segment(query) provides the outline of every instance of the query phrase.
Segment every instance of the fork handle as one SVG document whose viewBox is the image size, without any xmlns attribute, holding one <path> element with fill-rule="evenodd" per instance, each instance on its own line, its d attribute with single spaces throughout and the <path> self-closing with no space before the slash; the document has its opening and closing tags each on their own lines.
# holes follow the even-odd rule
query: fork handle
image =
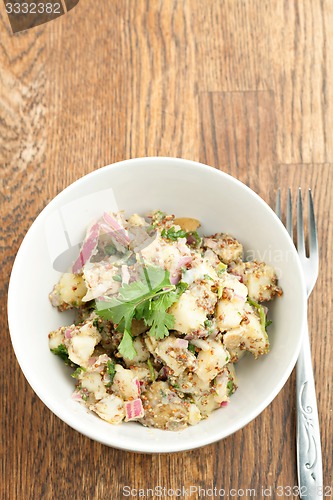
<svg viewBox="0 0 333 500">
<path fill-rule="evenodd" d="M 297 458 L 298 480 L 300 494 L 300 498 L 306 498 L 309 500 L 323 499 L 322 455 L 321 450 L 320 432 L 317 405 L 314 379 L 311 356 L 310 342 L 308 332 L 308 326 L 303 333 L 302 345 L 296 367 L 296 386 L 297 396 L 296 400 L 297 410 Z"/>
</svg>

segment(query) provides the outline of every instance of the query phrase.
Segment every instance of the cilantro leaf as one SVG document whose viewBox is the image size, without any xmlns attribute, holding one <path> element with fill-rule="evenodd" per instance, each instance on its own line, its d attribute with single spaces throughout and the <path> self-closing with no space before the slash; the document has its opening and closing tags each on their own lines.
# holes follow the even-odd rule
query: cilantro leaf
<svg viewBox="0 0 333 500">
<path fill-rule="evenodd" d="M 156 298 L 151 301 L 149 309 L 143 317 L 146 324 L 151 327 L 148 335 L 161 339 L 169 335 L 169 330 L 173 328 L 175 320 L 174 316 L 166 311 L 168 308 L 178 300 L 180 296 L 187 287 L 187 283 L 179 283 L 178 287 L 174 290 L 172 290 Z"/>
<path fill-rule="evenodd" d="M 128 330 L 130 333 L 131 323 L 137 308 L 142 311 L 141 318 L 145 307 L 144 302 L 151 299 L 159 293 L 166 293 L 166 288 L 174 289 L 175 285 L 171 285 L 169 271 L 157 267 L 149 266 L 144 266 L 138 281 L 128 284 L 123 284 L 118 293 L 118 297 L 112 297 L 106 301 L 96 301 L 96 311 L 98 315 L 107 320 L 111 320 L 114 324 L 118 325 L 117 329 L 121 331 Z"/>
<path fill-rule="evenodd" d="M 119 345 L 118 350 L 121 355 L 125 358 L 129 359 L 133 359 L 137 354 L 133 344 L 133 339 L 129 332 L 125 328 L 124 333 L 121 342 Z"/>
<path fill-rule="evenodd" d="M 124 331 L 124 329 L 130 330 L 132 321 L 137 303 L 130 301 L 127 302 L 116 297 L 112 297 L 109 301 L 104 301 L 102 302 L 96 301 L 96 306 L 97 308 L 96 313 L 104 319 L 112 321 L 117 327 L 120 331 Z"/>
<path fill-rule="evenodd" d="M 103 318 L 112 321 L 116 326 L 117 330 L 124 332 L 123 338 L 119 346 L 119 351 L 125 358 L 132 359 L 136 355 L 131 334 L 131 327 L 133 318 L 140 320 L 143 319 L 146 325 L 150 327 L 149 335 L 159 339 L 169 335 L 169 329 L 173 328 L 174 324 L 174 318 L 172 314 L 167 313 L 167 309 L 175 302 L 176 302 L 187 287 L 187 283 L 179 283 L 178 286 L 171 284 L 169 271 L 162 268 L 150 266 L 144 266 L 138 281 L 128 284 L 123 284 L 118 293 L 118 297 L 112 297 L 108 300 L 100 301 L 96 301 L 96 313 Z"/>
<path fill-rule="evenodd" d="M 154 310 L 151 314 L 149 318 L 145 321 L 147 325 L 151 327 L 149 331 L 149 335 L 154 337 L 157 339 L 162 339 L 169 335 L 169 329 L 172 329 L 174 325 L 174 320 L 175 322 L 174 316 L 162 310 Z"/>
</svg>

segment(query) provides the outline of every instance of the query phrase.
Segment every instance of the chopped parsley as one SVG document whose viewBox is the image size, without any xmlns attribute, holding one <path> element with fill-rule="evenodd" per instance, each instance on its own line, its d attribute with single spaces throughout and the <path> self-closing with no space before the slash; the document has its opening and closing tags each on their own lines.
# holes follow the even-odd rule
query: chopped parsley
<svg viewBox="0 0 333 500">
<path fill-rule="evenodd" d="M 204 326 L 207 328 L 211 328 L 212 326 L 212 321 L 208 319 L 204 321 Z"/>
<path fill-rule="evenodd" d="M 147 363 L 150 375 L 151 380 L 154 382 L 156 378 L 155 371 L 150 358 L 148 358 Z"/>
<path fill-rule="evenodd" d="M 228 266 L 225 264 L 221 262 L 216 266 L 217 275 L 218 274 L 220 276 L 225 272 Z"/>
<path fill-rule="evenodd" d="M 181 229 L 177 231 L 173 225 L 170 229 L 163 229 L 161 232 L 161 236 L 172 241 L 175 241 L 179 239 L 180 238 L 186 238 L 187 234 L 187 232 Z"/>
<path fill-rule="evenodd" d="M 68 360 L 68 351 L 64 344 L 60 344 L 58 347 L 50 349 L 52 353 L 58 356 L 65 362 L 69 361 Z"/>
<path fill-rule="evenodd" d="M 117 282 L 121 282 L 122 281 L 122 277 L 121 276 L 117 274 L 116 276 L 115 274 L 112 278 L 113 280 Z"/>
<path fill-rule="evenodd" d="M 202 277 L 206 280 L 209 280 L 213 281 L 213 277 L 212 279 L 208 274 L 206 274 Z"/>
<path fill-rule="evenodd" d="M 271 322 L 266 321 L 266 315 L 264 307 L 249 297 L 248 296 L 247 301 L 248 303 L 256 309 L 259 315 L 261 327 L 267 338 L 266 328 Z"/>
<path fill-rule="evenodd" d="M 110 380 L 106 385 L 106 387 L 111 387 L 112 384 L 116 373 L 115 363 L 113 361 L 109 360 L 108 359 L 106 367 L 106 371 L 110 378 Z"/>
<path fill-rule="evenodd" d="M 115 246 L 112 245 L 108 245 L 104 247 L 104 250 L 107 255 L 115 255 L 117 252 L 117 248 L 116 250 Z"/>
<path fill-rule="evenodd" d="M 76 368 L 79 366 L 70 360 L 68 355 L 68 351 L 65 345 L 63 344 L 61 344 L 55 348 L 50 349 L 52 353 L 60 357 L 65 363 L 65 364 L 74 368 Z"/>
<path fill-rule="evenodd" d="M 97 318 L 93 320 L 93 326 L 97 329 L 99 333 L 102 333 L 103 331 L 103 326 L 101 322 L 101 320 L 97 319 Z"/>
<path fill-rule="evenodd" d="M 188 349 L 191 353 L 195 355 L 196 353 L 196 348 L 193 344 L 189 343 L 188 345 Z"/>
<path fill-rule="evenodd" d="M 233 393 L 234 389 L 234 384 L 232 380 L 229 380 L 227 384 L 228 394 L 226 395 L 230 396 Z"/>
<path fill-rule="evenodd" d="M 85 368 L 79 366 L 79 367 L 70 375 L 74 378 L 78 379 L 82 373 L 83 372 L 87 371 L 86 370 Z"/>
<path fill-rule="evenodd" d="M 172 241 L 176 241 L 180 238 L 185 238 L 189 241 L 187 242 L 189 246 L 199 246 L 201 242 L 201 239 L 197 231 L 192 231 L 186 232 L 185 230 L 181 229 L 177 230 L 173 225 L 172 227 L 168 229 L 164 228 L 161 232 L 162 237 Z"/>
</svg>

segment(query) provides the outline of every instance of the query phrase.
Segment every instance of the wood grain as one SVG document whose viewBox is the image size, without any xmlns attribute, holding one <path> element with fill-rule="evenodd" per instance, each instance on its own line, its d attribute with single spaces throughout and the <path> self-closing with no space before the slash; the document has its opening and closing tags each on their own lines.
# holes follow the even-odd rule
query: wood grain
<svg viewBox="0 0 333 500">
<path fill-rule="evenodd" d="M 126 158 L 150 155 L 179 156 L 202 161 L 228 172 L 249 185 L 272 206 L 277 186 L 281 186 L 284 195 L 289 186 L 313 189 L 321 249 L 321 269 L 318 283 L 310 300 L 309 317 L 322 437 L 325 486 L 333 486 L 332 405 L 332 297 L 333 41 L 333 4 L 328 0 L 271 0 L 207 0 L 204 4 L 199 0 L 116 0 L 109 2 L 82 1 L 58 20 L 13 36 L 2 2 L 0 6 L 0 209 L 2 220 L 0 231 L 1 265 L 0 297 L 2 342 L 1 357 L 1 458 L 0 497 L 6 499 L 123 499 L 122 487 L 147 488 L 159 485 L 175 489 L 192 485 L 204 488 L 253 488 L 261 498 L 261 488 L 275 487 L 296 485 L 294 373 L 271 405 L 244 429 L 218 443 L 193 451 L 168 455 L 139 455 L 108 448 L 84 437 L 68 427 L 45 407 L 27 384 L 16 361 L 10 342 L 6 316 L 6 294 L 11 267 L 20 243 L 31 222 L 50 199 L 75 179 L 103 165 Z"/>
</svg>

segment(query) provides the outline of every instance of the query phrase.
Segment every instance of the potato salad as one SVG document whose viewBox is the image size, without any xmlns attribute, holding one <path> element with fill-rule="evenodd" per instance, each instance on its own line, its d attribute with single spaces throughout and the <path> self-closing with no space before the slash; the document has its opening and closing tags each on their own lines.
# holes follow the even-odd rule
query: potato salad
<svg viewBox="0 0 333 500">
<path fill-rule="evenodd" d="M 235 365 L 247 351 L 256 358 L 269 352 L 269 339 L 266 331 L 268 324 L 266 303 L 282 293 L 274 269 L 261 261 L 244 262 L 242 244 L 229 234 L 219 233 L 208 236 L 200 236 L 200 222 L 192 218 L 177 218 L 159 211 L 155 211 L 144 217 L 136 214 L 126 218 L 123 212 L 112 213 L 106 212 L 88 228 L 78 256 L 71 269 L 62 275 L 50 294 L 50 303 L 60 311 L 71 309 L 75 310 L 75 322 L 49 333 L 49 347 L 53 354 L 58 355 L 70 368 L 76 384 L 72 398 L 110 424 L 135 421 L 149 427 L 173 431 L 177 431 L 198 423 L 209 416 L 212 411 L 226 406 L 237 387 Z"/>
</svg>

